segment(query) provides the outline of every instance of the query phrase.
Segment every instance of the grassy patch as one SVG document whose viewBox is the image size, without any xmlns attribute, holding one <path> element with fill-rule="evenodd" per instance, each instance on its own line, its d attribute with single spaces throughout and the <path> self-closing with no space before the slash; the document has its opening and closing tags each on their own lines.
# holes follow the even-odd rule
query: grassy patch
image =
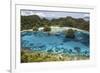
<svg viewBox="0 0 100 73">
<path fill-rule="evenodd" d="M 35 62 L 43 62 L 56 61 L 67 61 L 80 60 L 84 60 L 89 59 L 89 57 L 81 55 L 76 55 L 62 54 L 57 54 L 44 52 L 34 51 L 29 50 L 25 49 L 22 49 L 21 52 L 21 63 Z"/>
</svg>

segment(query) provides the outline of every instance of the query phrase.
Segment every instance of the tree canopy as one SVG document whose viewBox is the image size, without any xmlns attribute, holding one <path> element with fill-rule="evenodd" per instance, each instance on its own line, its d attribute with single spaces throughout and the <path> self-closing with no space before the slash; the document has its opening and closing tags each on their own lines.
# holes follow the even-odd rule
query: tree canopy
<svg viewBox="0 0 100 73">
<path fill-rule="evenodd" d="M 69 16 L 62 18 L 63 17 L 56 19 L 52 19 L 50 20 L 46 18 L 42 18 L 37 15 L 31 15 L 29 16 L 21 16 L 21 30 L 32 29 L 34 27 L 38 27 L 36 28 L 40 27 L 49 26 L 54 26 L 67 27 L 72 27 L 81 29 L 89 31 L 89 21 L 86 21 L 82 18 L 74 18 Z"/>
</svg>

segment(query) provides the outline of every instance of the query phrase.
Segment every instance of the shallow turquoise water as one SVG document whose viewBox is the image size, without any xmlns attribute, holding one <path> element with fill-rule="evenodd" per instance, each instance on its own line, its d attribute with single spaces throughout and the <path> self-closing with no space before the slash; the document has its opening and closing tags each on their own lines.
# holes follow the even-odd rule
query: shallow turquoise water
<svg viewBox="0 0 100 73">
<path fill-rule="evenodd" d="M 37 51 L 35 50 L 40 51 L 44 51 L 52 53 L 57 53 L 72 54 L 76 54 L 78 53 L 89 56 L 90 49 L 89 48 L 89 35 L 88 33 L 78 32 L 75 33 L 75 38 L 65 38 L 65 37 L 64 33 L 61 32 L 53 34 L 49 34 L 46 32 L 21 32 L 21 48 L 31 49 Z M 80 49 L 78 50 L 74 49 L 76 48 Z"/>
</svg>

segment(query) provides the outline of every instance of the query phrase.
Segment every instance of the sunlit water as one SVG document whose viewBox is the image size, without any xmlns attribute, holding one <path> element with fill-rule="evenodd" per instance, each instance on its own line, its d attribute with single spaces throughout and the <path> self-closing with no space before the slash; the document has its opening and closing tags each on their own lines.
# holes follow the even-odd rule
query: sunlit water
<svg viewBox="0 0 100 73">
<path fill-rule="evenodd" d="M 76 32 L 75 34 L 75 38 L 65 38 L 65 37 L 64 33 L 61 32 L 53 34 L 49 34 L 48 32 L 39 32 L 41 31 L 37 32 L 31 32 L 27 31 L 29 32 L 21 32 L 21 48 L 32 49 L 30 50 L 37 51 L 42 51 L 46 52 L 62 54 L 62 53 L 65 54 L 74 54 L 72 55 L 79 53 L 84 55 L 89 56 L 90 49 L 89 48 L 89 33 L 80 32 Z M 79 48 L 79 51 L 78 51 L 74 48 Z"/>
</svg>

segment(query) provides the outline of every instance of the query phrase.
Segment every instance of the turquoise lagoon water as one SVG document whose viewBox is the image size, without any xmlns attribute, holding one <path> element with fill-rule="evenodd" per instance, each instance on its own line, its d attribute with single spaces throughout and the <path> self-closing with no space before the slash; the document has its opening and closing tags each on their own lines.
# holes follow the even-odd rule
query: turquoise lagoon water
<svg viewBox="0 0 100 73">
<path fill-rule="evenodd" d="M 65 37 L 64 33 L 60 32 L 54 34 L 50 34 L 47 32 L 37 31 L 39 32 L 33 32 L 29 31 L 31 32 L 27 31 L 29 32 L 24 31 L 26 32 L 21 32 L 21 48 L 32 49 L 30 50 L 37 51 L 42 51 L 51 53 L 66 54 L 71 54 L 73 55 L 78 53 L 77 49 L 76 51 L 75 48 L 79 48 L 79 53 L 84 55 L 89 56 L 90 51 L 89 46 L 89 42 L 90 44 L 89 39 L 89 33 L 79 32 L 80 31 L 75 32 L 75 38 L 65 38 Z"/>
</svg>

